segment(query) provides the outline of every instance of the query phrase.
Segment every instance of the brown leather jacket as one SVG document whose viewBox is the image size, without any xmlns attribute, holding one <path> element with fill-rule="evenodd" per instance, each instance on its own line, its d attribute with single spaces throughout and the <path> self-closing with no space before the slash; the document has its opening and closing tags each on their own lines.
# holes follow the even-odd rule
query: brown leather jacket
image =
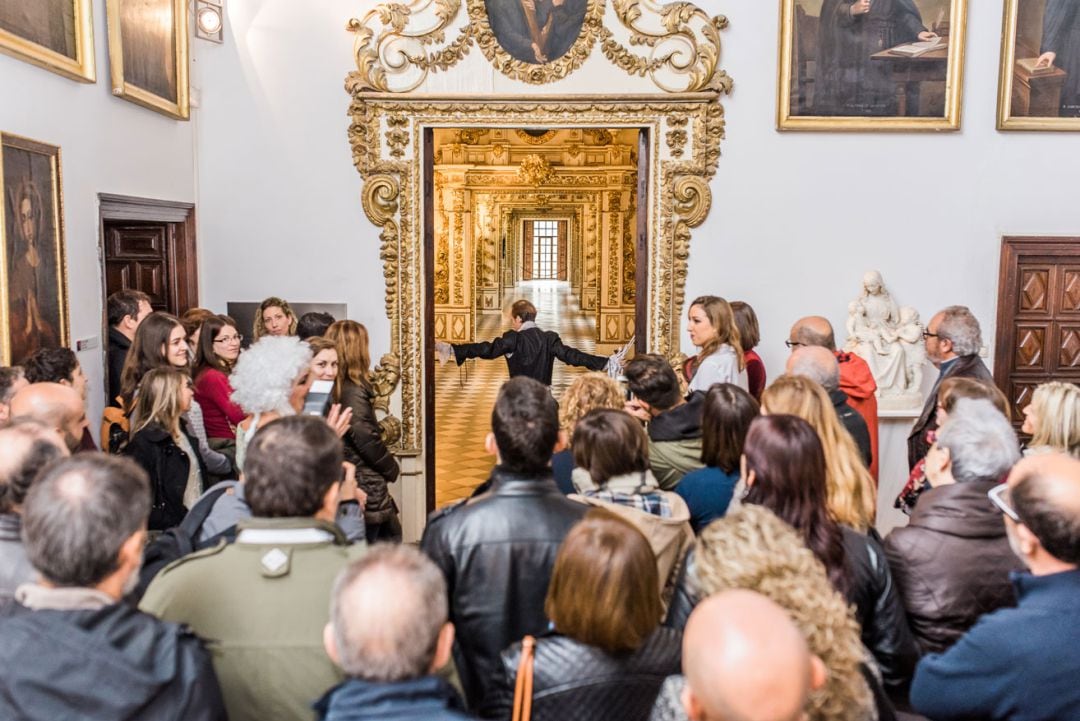
<svg viewBox="0 0 1080 721">
<path fill-rule="evenodd" d="M 996 485 L 996 481 L 977 481 L 936 487 L 921 494 L 907 527 L 895 528 L 885 540 L 886 554 L 908 615 L 911 629 L 924 653 L 944 651 L 971 627 L 981 615 L 1002 607 L 1015 605 L 1015 596 L 1008 574 L 1023 567 L 1010 548 L 1001 515 L 987 499 L 987 491 Z"/>
</svg>

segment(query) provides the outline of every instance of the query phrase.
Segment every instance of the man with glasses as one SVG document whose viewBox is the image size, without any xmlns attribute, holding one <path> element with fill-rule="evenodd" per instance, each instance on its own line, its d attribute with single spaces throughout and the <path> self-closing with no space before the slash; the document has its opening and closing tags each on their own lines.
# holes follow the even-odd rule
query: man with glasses
<svg viewBox="0 0 1080 721">
<path fill-rule="evenodd" d="M 909 469 L 914 467 L 925 456 L 930 446 L 926 433 L 937 428 L 937 394 L 942 380 L 953 377 L 968 377 L 994 385 L 993 377 L 978 355 L 982 342 L 979 322 L 966 306 L 953 305 L 944 309 L 932 317 L 923 334 L 928 358 L 940 372 L 925 402 L 924 407 L 908 438 L 908 451 Z"/>
<path fill-rule="evenodd" d="M 878 412 L 876 395 L 877 384 L 866 361 L 853 353 L 838 351 L 832 325 L 826 318 L 819 316 L 809 316 L 799 319 L 792 327 L 785 345 L 793 352 L 802 347 L 823 347 L 833 353 L 837 360 L 839 371 L 839 390 L 847 395 L 847 403 L 865 420 L 870 444 L 870 457 L 869 470 L 876 483 L 878 476 L 878 460 L 880 456 L 878 445 Z"/>
<path fill-rule="evenodd" d="M 938 721 L 953 719 L 1080 719 L 1080 563 L 1080 461 L 1060 453 L 1026 458 L 1015 465 L 1006 484 L 989 491 L 989 500 L 1002 511 L 1010 545 L 1031 572 L 1012 576 L 1018 599 L 1017 607 L 1000 610 L 985 616 L 946 653 L 924 657 L 917 668 L 911 692 L 912 704 L 918 712 Z"/>
</svg>

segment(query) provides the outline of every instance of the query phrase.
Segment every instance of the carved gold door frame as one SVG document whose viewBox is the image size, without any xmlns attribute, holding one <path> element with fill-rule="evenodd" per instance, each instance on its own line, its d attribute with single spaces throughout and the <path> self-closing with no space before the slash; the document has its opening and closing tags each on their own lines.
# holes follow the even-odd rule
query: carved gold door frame
<svg viewBox="0 0 1080 721">
<path fill-rule="evenodd" d="M 723 110 L 716 93 L 679 93 L 661 96 L 525 97 L 464 97 L 442 98 L 369 93 L 357 85 L 352 90 L 350 138 L 354 163 L 364 179 L 362 201 L 366 215 L 379 229 L 386 287 L 385 308 L 391 327 L 391 351 L 401 362 L 401 434 L 398 453 L 420 453 L 424 446 L 424 358 L 434 350 L 424 347 L 425 274 L 434 270 L 424 266 L 423 187 L 424 129 L 433 127 L 476 128 L 532 128 L 627 127 L 647 129 L 650 142 L 647 187 L 648 225 L 647 346 L 652 353 L 676 354 L 692 228 L 702 224 L 713 201 L 708 183 L 717 170 L 724 129 Z"/>
</svg>

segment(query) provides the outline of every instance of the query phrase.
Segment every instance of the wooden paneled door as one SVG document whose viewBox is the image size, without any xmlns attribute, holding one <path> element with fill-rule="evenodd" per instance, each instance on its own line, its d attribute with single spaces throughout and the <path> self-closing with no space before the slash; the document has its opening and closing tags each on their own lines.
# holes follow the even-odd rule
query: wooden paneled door
<svg viewBox="0 0 1080 721">
<path fill-rule="evenodd" d="M 1037 385 L 1052 380 L 1080 383 L 1080 238 L 1042 237 L 1005 237 L 1003 241 L 998 308 L 995 361 L 995 379 L 1012 403 L 1014 425 L 1021 425 L 1023 408 L 1030 402 L 1032 393 Z"/>
<path fill-rule="evenodd" d="M 197 304 L 198 299 L 193 210 L 191 204 L 175 203 L 101 195 L 102 255 L 105 297 L 121 289 L 137 289 L 149 295 L 153 309 L 178 315 Z"/>
</svg>

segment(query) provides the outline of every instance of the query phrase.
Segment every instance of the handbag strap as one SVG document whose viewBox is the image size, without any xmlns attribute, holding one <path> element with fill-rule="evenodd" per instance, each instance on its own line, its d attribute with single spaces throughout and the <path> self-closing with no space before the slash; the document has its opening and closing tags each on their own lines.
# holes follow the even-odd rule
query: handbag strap
<svg viewBox="0 0 1080 721">
<path fill-rule="evenodd" d="M 533 692 L 533 667 L 535 643 L 535 637 L 528 635 L 523 638 L 521 655 L 517 671 L 513 706 L 512 721 L 529 721 L 531 716 L 531 708 Z"/>
</svg>

